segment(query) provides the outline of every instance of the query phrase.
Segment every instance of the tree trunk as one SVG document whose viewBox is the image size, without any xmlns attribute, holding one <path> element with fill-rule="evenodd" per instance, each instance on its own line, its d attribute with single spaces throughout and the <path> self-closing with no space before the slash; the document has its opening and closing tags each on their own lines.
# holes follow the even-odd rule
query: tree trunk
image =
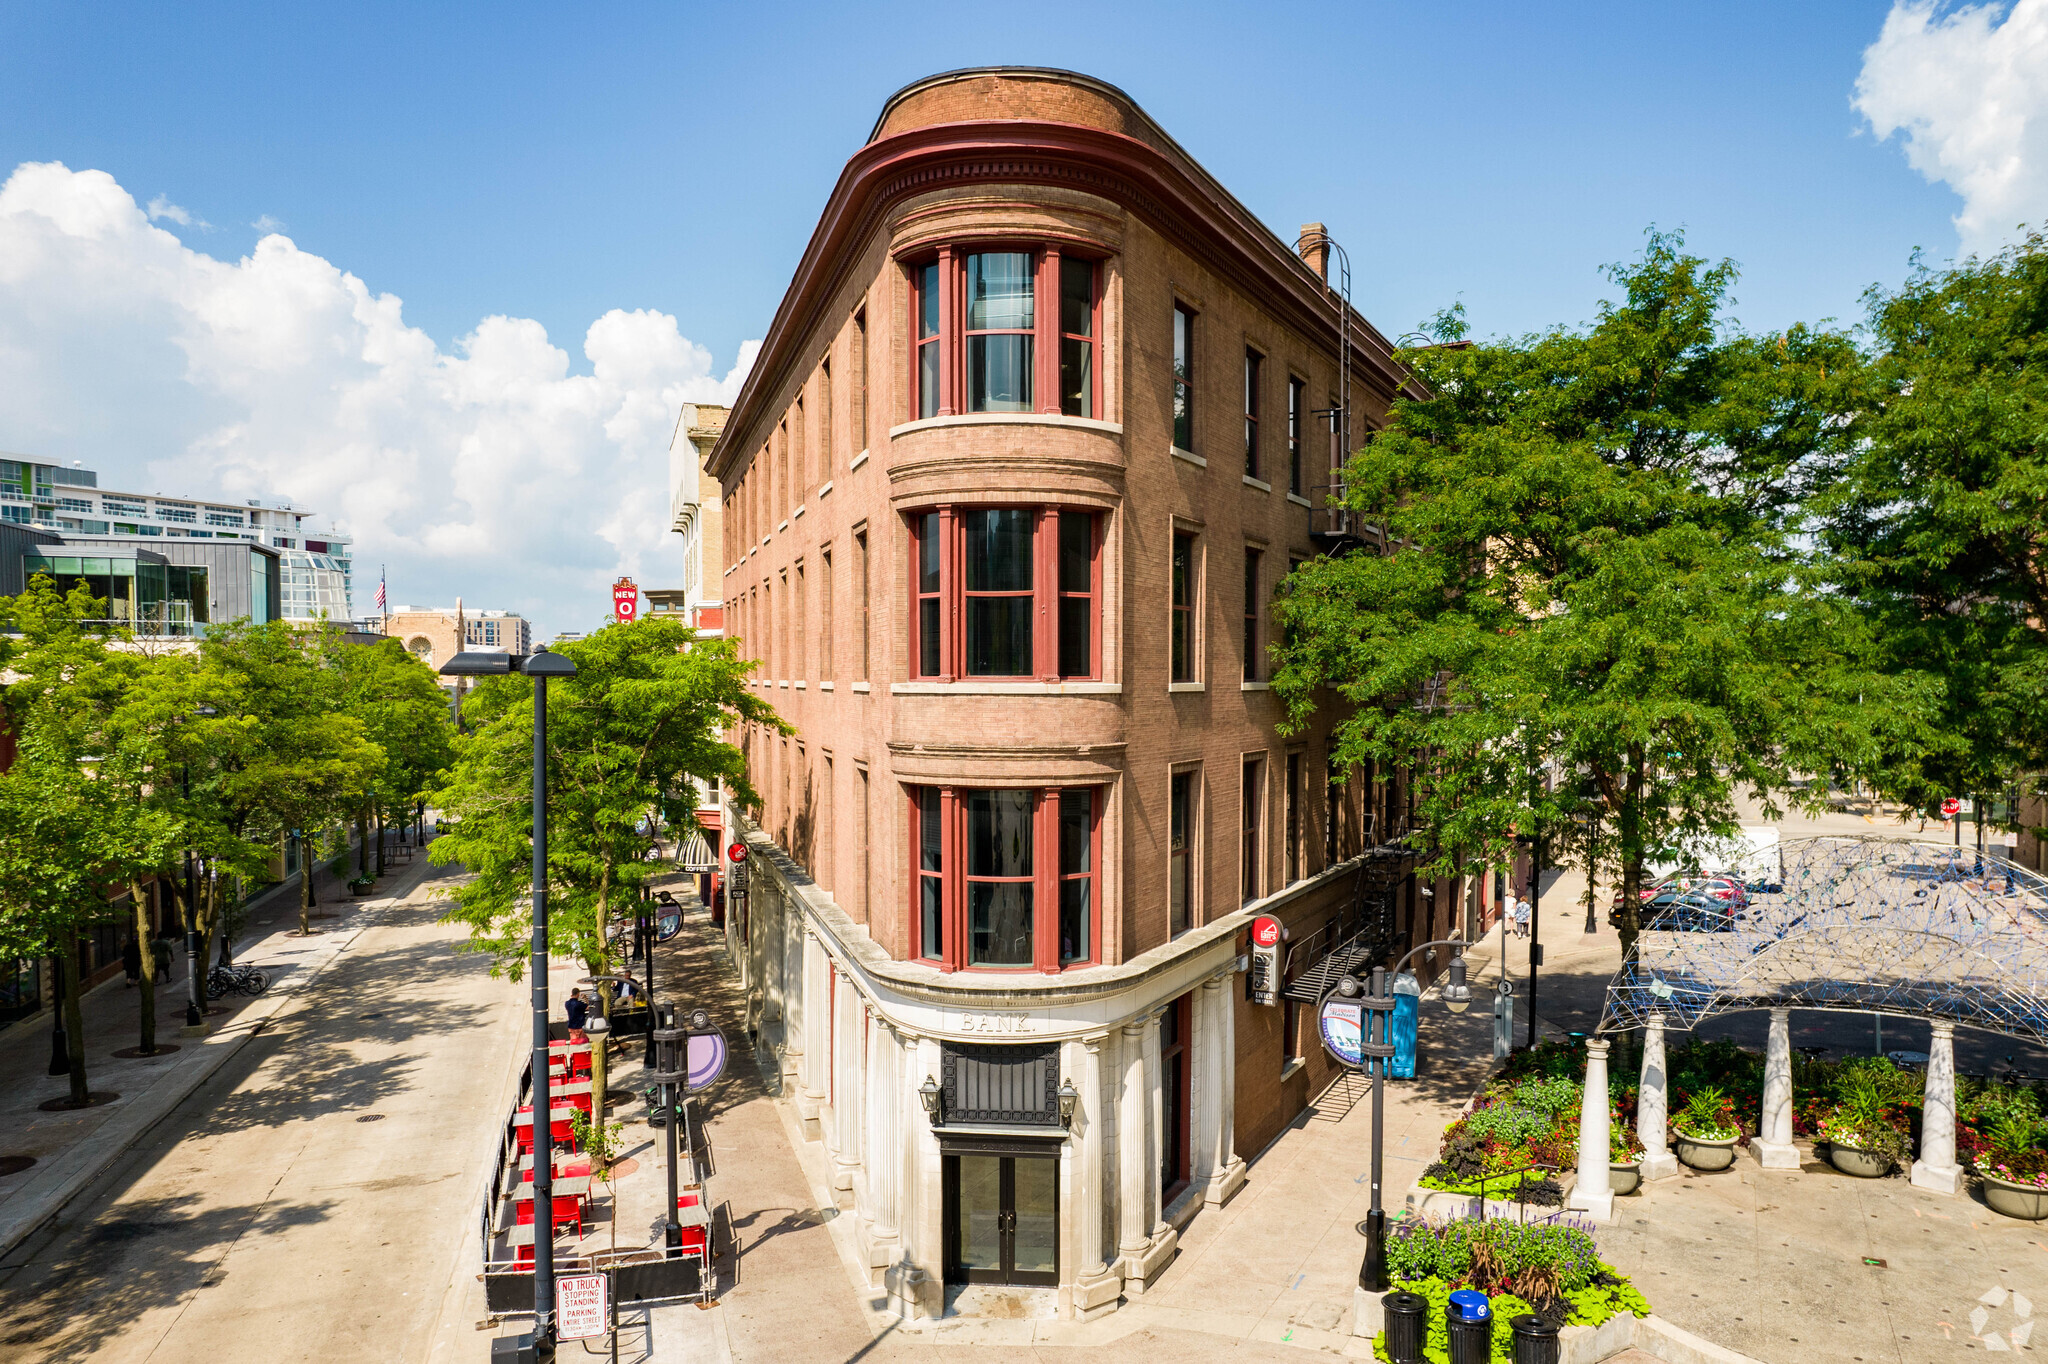
<svg viewBox="0 0 2048 1364">
<path fill-rule="evenodd" d="M 310 935 L 310 914 L 314 902 L 312 888 L 313 862 L 306 840 L 301 837 L 301 874 L 300 937 Z"/>
<path fill-rule="evenodd" d="M 216 898 L 213 892 L 213 875 L 202 862 L 196 878 L 193 907 L 202 937 L 202 948 L 197 964 L 202 980 L 202 999 L 204 979 L 209 972 L 219 934 L 220 920 Z"/>
<path fill-rule="evenodd" d="M 385 821 L 381 808 L 375 812 L 376 849 L 376 876 L 381 879 L 385 874 Z"/>
<path fill-rule="evenodd" d="M 67 928 L 65 932 L 69 940 L 66 950 L 59 954 L 64 981 L 63 1013 L 67 1035 L 67 1054 L 71 1104 L 82 1109 L 89 1103 L 85 1057 L 80 981 L 79 940 L 76 933 Z"/>
<path fill-rule="evenodd" d="M 367 806 L 358 808 L 356 822 L 358 849 L 358 879 L 367 879 L 369 875 L 369 859 L 370 855 Z"/>
<path fill-rule="evenodd" d="M 1586 871 L 1587 883 L 1584 900 L 1588 922 L 1597 923 L 1597 877 L 1599 822 L 1596 818 L 1588 823 L 1586 858 Z"/>
<path fill-rule="evenodd" d="M 143 889 L 139 881 L 131 881 L 129 889 L 134 909 L 137 940 L 142 946 L 140 966 L 140 1018 L 139 1049 L 144 1055 L 154 1055 L 156 1050 L 155 994 L 157 975 L 156 955 Z"/>
<path fill-rule="evenodd" d="M 610 1036 L 609 1029 L 592 1047 L 592 1092 L 594 1120 L 601 1130 L 605 1115 L 608 1090 L 608 1049 Z M 592 974 L 610 974 L 612 970 L 608 938 L 608 901 L 610 868 L 607 864 L 600 881 L 595 915 L 599 965 Z M 609 1028 L 613 987 L 607 982 L 599 982 L 595 1006 L 605 1016 Z"/>
<path fill-rule="evenodd" d="M 1620 812 L 1620 846 L 1618 850 L 1618 867 L 1621 882 L 1618 927 L 1624 960 L 1632 960 L 1635 946 L 1641 930 L 1641 896 L 1643 853 L 1641 833 L 1641 805 L 1645 759 L 1639 746 L 1631 746 L 1627 756 L 1629 766 Z"/>
</svg>

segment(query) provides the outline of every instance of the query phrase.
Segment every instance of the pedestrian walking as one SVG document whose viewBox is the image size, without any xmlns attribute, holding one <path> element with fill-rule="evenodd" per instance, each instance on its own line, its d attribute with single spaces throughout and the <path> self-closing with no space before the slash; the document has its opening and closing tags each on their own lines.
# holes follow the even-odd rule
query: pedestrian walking
<svg viewBox="0 0 2048 1364">
<path fill-rule="evenodd" d="M 1528 936 L 1532 906 L 1529 900 L 1517 895 L 1514 902 L 1512 910 L 1515 933 L 1519 937 L 1524 938 Z"/>
<path fill-rule="evenodd" d="M 589 1006 L 582 996 L 580 989 L 573 989 L 564 1007 L 572 1040 L 582 1040 Z"/>
<path fill-rule="evenodd" d="M 122 949 L 121 958 L 126 978 L 125 987 L 133 987 L 141 980 L 142 962 L 141 949 L 136 938 L 131 934 L 126 940 Z"/>
<path fill-rule="evenodd" d="M 170 937 L 166 936 L 158 936 L 151 944 L 151 949 L 155 962 L 156 974 L 159 981 L 166 982 L 171 978 L 174 959 L 174 951 Z"/>
</svg>

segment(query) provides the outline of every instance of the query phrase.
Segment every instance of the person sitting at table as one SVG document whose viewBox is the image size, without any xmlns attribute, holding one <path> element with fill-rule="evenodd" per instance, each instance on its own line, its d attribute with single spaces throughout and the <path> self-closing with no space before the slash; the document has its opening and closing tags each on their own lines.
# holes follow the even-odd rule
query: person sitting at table
<svg viewBox="0 0 2048 1364">
<path fill-rule="evenodd" d="M 615 1005 L 630 1007 L 638 995 L 638 989 L 631 977 L 625 977 L 620 982 L 614 1000 Z"/>
<path fill-rule="evenodd" d="M 565 1010 L 571 1039 L 578 1041 L 584 1040 L 584 1029 L 588 1012 L 588 1003 L 583 999 L 580 989 L 572 989 L 570 996 L 565 1005 Z"/>
</svg>

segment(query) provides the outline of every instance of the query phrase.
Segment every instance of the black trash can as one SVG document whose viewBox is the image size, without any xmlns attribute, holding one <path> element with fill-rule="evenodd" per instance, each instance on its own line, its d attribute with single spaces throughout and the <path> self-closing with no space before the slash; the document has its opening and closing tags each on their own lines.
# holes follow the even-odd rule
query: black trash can
<svg viewBox="0 0 2048 1364">
<path fill-rule="evenodd" d="M 1386 1353 L 1393 1364 L 1421 1364 L 1425 1358 L 1423 1350 L 1427 1332 L 1427 1299 L 1414 1293 L 1398 1291 L 1383 1296 Z"/>
<path fill-rule="evenodd" d="M 1513 1317 L 1509 1322 L 1512 1334 L 1512 1364 L 1558 1364 L 1560 1356 L 1560 1334 L 1558 1328 L 1548 1324 L 1532 1313 Z"/>
<path fill-rule="evenodd" d="M 1450 1364 L 1490 1364 L 1493 1321 L 1489 1303 L 1485 1296 L 1475 1290 L 1459 1290 L 1452 1293 L 1446 1308 L 1446 1318 Z"/>
</svg>

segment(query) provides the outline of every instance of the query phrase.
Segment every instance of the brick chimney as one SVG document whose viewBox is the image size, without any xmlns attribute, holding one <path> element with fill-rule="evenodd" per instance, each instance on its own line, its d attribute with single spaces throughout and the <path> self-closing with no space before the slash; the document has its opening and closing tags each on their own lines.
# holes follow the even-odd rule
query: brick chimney
<svg viewBox="0 0 2048 1364">
<path fill-rule="evenodd" d="M 1329 237 L 1322 222 L 1303 224 L 1296 247 L 1303 260 L 1318 276 L 1328 280 Z"/>
</svg>

